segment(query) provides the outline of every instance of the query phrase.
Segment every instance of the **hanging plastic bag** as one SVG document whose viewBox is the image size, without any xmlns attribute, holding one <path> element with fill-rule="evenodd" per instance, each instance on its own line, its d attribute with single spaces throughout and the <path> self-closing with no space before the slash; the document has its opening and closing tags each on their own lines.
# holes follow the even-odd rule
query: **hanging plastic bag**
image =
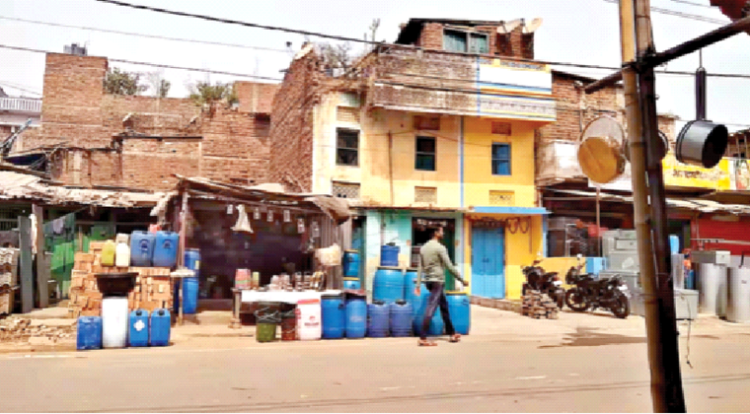
<svg viewBox="0 0 750 414">
<path fill-rule="evenodd" d="M 239 215 L 238 220 L 234 227 L 231 229 L 236 232 L 242 232 L 250 234 L 254 233 L 251 227 L 244 205 L 238 205 L 237 210 Z"/>
</svg>

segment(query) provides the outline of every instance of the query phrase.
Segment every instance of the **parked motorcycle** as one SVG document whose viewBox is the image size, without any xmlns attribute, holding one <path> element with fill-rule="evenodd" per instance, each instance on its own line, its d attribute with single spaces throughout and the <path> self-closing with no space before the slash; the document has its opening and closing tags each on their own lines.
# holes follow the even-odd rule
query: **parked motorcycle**
<svg viewBox="0 0 750 414">
<path fill-rule="evenodd" d="M 622 279 L 618 276 L 600 280 L 596 280 L 592 274 L 580 274 L 583 267 L 582 258 L 579 254 L 579 264 L 570 268 L 566 276 L 566 284 L 576 286 L 567 290 L 565 297 L 565 302 L 573 311 L 584 312 L 590 309 L 595 310 L 600 307 L 609 310 L 618 318 L 625 318 L 630 314 L 629 291 L 627 286 Z"/>
<path fill-rule="evenodd" d="M 541 258 L 537 258 L 531 265 L 523 267 L 522 270 L 527 282 L 522 285 L 522 294 L 525 296 L 528 290 L 533 290 L 545 293 L 555 302 L 561 310 L 564 305 L 565 291 L 562 287 L 562 282 L 558 276 L 558 272 L 547 272 L 540 266 Z"/>
</svg>

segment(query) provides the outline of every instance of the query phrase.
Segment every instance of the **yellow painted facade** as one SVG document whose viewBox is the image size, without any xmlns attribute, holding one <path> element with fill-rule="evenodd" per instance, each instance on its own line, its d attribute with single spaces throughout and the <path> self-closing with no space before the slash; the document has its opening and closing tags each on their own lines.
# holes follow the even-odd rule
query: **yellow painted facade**
<svg viewBox="0 0 750 414">
<path fill-rule="evenodd" d="M 395 207 L 420 209 L 428 207 L 451 210 L 499 207 L 536 208 L 534 131 L 546 124 L 541 122 L 403 112 L 378 109 L 366 111 L 343 106 L 341 95 L 331 94 L 324 97 L 314 111 L 313 169 L 313 193 L 331 193 L 335 185 L 359 184 L 360 203 L 367 206 Z M 521 267 L 530 264 L 543 248 L 543 217 L 538 214 L 477 214 L 468 212 L 464 215 L 457 237 L 456 260 L 468 281 L 472 280 L 472 220 L 484 217 L 499 219 L 531 217 L 531 225 L 527 232 L 506 230 L 503 250 L 505 270 L 505 296 L 512 299 L 519 298 L 523 281 Z M 336 164 L 337 128 L 342 128 L 359 131 L 359 161 L 357 166 L 344 166 Z M 435 137 L 436 141 L 436 171 L 420 171 L 415 168 L 417 136 Z M 492 174 L 492 143 L 509 143 L 511 150 L 511 174 L 503 176 Z M 440 117 L 439 130 L 415 130 L 415 117 L 424 115 Z M 378 238 L 368 253 L 369 274 L 376 267 L 380 228 L 368 228 L 367 238 Z M 434 202 L 419 202 L 416 193 L 418 189 L 434 189 L 436 193 Z M 510 135 L 493 134 L 493 122 L 510 123 Z M 407 260 L 411 238 L 404 234 L 400 237 L 405 244 L 402 253 Z M 425 213 L 415 211 L 414 216 Z"/>
<path fill-rule="evenodd" d="M 492 123 L 497 120 L 485 118 L 465 117 L 464 122 L 464 163 L 464 194 L 466 206 L 492 206 L 490 191 L 512 192 L 514 201 L 512 206 L 521 207 L 535 207 L 535 175 L 534 138 L 535 130 L 541 126 L 539 123 L 525 122 L 510 122 L 511 128 L 511 136 L 492 134 Z M 509 143 L 511 150 L 511 175 L 492 175 L 492 143 Z"/>
</svg>

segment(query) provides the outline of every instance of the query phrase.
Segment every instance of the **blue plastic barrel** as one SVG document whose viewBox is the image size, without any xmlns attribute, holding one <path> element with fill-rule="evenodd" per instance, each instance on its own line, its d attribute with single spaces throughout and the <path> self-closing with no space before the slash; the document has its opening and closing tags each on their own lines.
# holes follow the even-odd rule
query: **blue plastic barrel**
<svg viewBox="0 0 750 414">
<path fill-rule="evenodd" d="M 196 277 L 192 277 L 188 278 L 184 278 L 184 284 L 183 299 L 185 303 L 183 310 L 183 314 L 196 314 L 197 312 L 199 285 L 199 279 Z M 174 312 L 178 314 L 180 305 L 179 290 L 181 282 L 178 279 L 175 283 L 174 296 Z"/>
<path fill-rule="evenodd" d="M 365 299 L 361 297 L 350 296 L 346 302 L 346 337 L 352 339 L 364 338 L 367 332 L 367 324 L 368 308 Z"/>
<path fill-rule="evenodd" d="M 361 283 L 359 279 L 357 278 L 343 278 L 343 289 L 348 290 L 360 290 L 361 288 Z"/>
<path fill-rule="evenodd" d="M 346 250 L 344 254 L 343 261 L 343 267 L 344 277 L 359 277 L 360 267 L 360 255 L 358 251 L 354 250 Z"/>
<path fill-rule="evenodd" d="M 199 249 L 186 249 L 184 256 L 184 264 L 186 268 L 195 271 L 195 277 L 200 277 L 200 271 L 201 255 Z"/>
<path fill-rule="evenodd" d="M 600 272 L 606 269 L 606 259 L 602 257 L 587 257 L 586 260 L 586 273 L 594 274 L 598 277 Z"/>
<path fill-rule="evenodd" d="M 385 245 L 381 247 L 381 266 L 393 267 L 397 267 L 399 264 L 398 255 L 399 257 L 400 246 L 395 246 Z"/>
<path fill-rule="evenodd" d="M 149 345 L 149 323 L 150 323 L 148 310 L 138 309 L 133 311 L 132 311 L 129 317 L 128 342 L 130 347 L 145 347 Z"/>
<path fill-rule="evenodd" d="M 412 269 L 407 269 L 404 279 L 404 300 L 412 305 L 413 312 L 416 312 L 417 308 L 417 297 L 415 292 L 417 277 L 418 279 L 418 269 Z"/>
<path fill-rule="evenodd" d="M 78 318 L 77 325 L 77 350 L 83 350 L 102 349 L 102 328 L 103 330 L 102 318 L 97 316 L 83 316 Z"/>
<path fill-rule="evenodd" d="M 680 244 L 680 240 L 678 235 L 669 235 L 671 253 L 674 254 L 679 254 L 681 253 Z"/>
<path fill-rule="evenodd" d="M 381 266 L 376 273 L 373 283 L 373 301 L 382 301 L 388 304 L 404 299 L 404 277 L 401 269 L 393 267 L 385 267 Z"/>
<path fill-rule="evenodd" d="M 151 315 L 150 324 L 150 346 L 168 346 L 171 332 L 171 317 L 170 313 L 167 309 L 159 308 L 160 309 L 155 309 Z"/>
<path fill-rule="evenodd" d="M 390 306 L 382 302 L 375 302 L 368 306 L 368 336 L 378 338 L 387 337 L 389 332 L 390 314 Z"/>
<path fill-rule="evenodd" d="M 346 310 L 343 296 L 339 295 L 333 295 L 329 296 L 322 296 L 321 310 L 322 314 L 322 339 L 340 339 L 344 337 L 346 330 Z"/>
<path fill-rule="evenodd" d="M 414 331 L 415 335 L 421 335 L 424 315 L 426 311 L 427 304 L 430 293 L 425 284 L 423 283 L 420 293 L 420 297 L 416 299 L 417 303 L 417 310 L 416 310 L 413 323 Z M 439 307 L 438 306 L 431 320 L 427 334 L 429 336 L 435 336 L 442 335 L 444 330 L 444 324 Z"/>
<path fill-rule="evenodd" d="M 152 259 L 155 242 L 155 235 L 144 231 L 134 231 L 131 235 L 130 241 L 131 251 L 131 266 L 138 267 L 148 267 L 152 266 Z"/>
<path fill-rule="evenodd" d="M 465 293 L 447 293 L 447 300 L 449 307 L 449 311 L 452 323 L 456 332 L 462 335 L 468 335 L 470 330 L 471 312 L 470 301 L 468 297 Z"/>
<path fill-rule="evenodd" d="M 413 316 L 413 312 L 411 304 L 405 301 L 399 301 L 390 305 L 390 329 L 392 337 L 407 337 L 412 335 Z"/>
<path fill-rule="evenodd" d="M 154 249 L 152 262 L 154 267 L 166 267 L 171 268 L 175 266 L 177 262 L 177 250 L 179 242 L 179 236 L 177 232 L 159 231 L 156 234 Z"/>
</svg>

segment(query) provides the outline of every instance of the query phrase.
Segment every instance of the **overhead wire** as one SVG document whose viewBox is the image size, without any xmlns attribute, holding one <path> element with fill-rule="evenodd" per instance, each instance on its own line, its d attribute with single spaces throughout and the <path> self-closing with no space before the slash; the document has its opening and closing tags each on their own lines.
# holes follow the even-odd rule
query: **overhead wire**
<svg viewBox="0 0 750 414">
<path fill-rule="evenodd" d="M 654 7 L 652 6 L 650 11 L 666 15 L 668 15 L 704 22 L 717 24 L 724 25 L 729 23 L 728 21 L 695 14 L 692 14 L 664 8 Z M 619 4 L 619 0 L 602 0 L 608 3 Z M 99 1 L 106 1 L 104 0 L 96 0 Z"/>
<path fill-rule="evenodd" d="M 672 2 L 684 4 L 698 7 L 709 8 L 713 9 L 714 7 L 715 6 L 708 5 L 687 0 L 671 0 Z"/>
<path fill-rule="evenodd" d="M 129 36 L 180 42 L 237 48 L 262 51 L 267 51 L 283 53 L 289 53 L 288 49 L 273 48 L 212 41 L 194 39 L 190 39 L 148 34 L 107 29 L 93 27 L 69 25 L 65 24 L 18 18 L 4 16 L 0 16 L 0 20 L 14 21 L 19 22 L 57 27 L 76 29 Z"/>
<path fill-rule="evenodd" d="M 149 62 L 143 62 L 130 60 L 111 58 L 110 61 L 129 64 L 173 69 L 225 75 L 280 82 L 284 80 L 280 78 L 274 78 L 248 74 L 224 71 L 179 66 Z M 426 85 L 412 85 L 384 80 L 383 83 L 392 84 L 398 86 L 405 86 L 428 90 L 474 94 L 477 93 L 476 89 L 463 89 L 439 87 Z M 35 53 L 55 53 L 47 51 L 36 49 L 6 45 L 0 44 L 0 48 Z M 473 82 L 475 81 L 447 78 L 443 80 L 450 81 Z M 483 95 L 492 96 L 506 96 L 502 94 L 483 92 Z M 582 111 L 565 108 L 558 108 L 555 111 Z M 436 78 L 426 75 L 412 75 L 429 79 Z M 591 109 L 589 111 L 612 112 L 607 110 Z M 745 126 L 738 124 L 730 124 L 736 126 Z M 750 75 L 742 77 L 750 78 Z"/>
<path fill-rule="evenodd" d="M 197 68 L 164 64 L 149 62 L 145 62 L 113 58 L 108 58 L 109 61 L 121 63 L 146 66 L 157 67 L 161 68 L 182 70 L 198 72 L 225 75 L 272 81 L 279 82 L 284 79 L 255 75 L 232 72 L 207 69 L 201 69 Z M 6 45 L 0 44 L 0 48 L 5 49 L 36 53 L 42 53 L 46 54 L 54 52 L 30 48 Z"/>
</svg>

